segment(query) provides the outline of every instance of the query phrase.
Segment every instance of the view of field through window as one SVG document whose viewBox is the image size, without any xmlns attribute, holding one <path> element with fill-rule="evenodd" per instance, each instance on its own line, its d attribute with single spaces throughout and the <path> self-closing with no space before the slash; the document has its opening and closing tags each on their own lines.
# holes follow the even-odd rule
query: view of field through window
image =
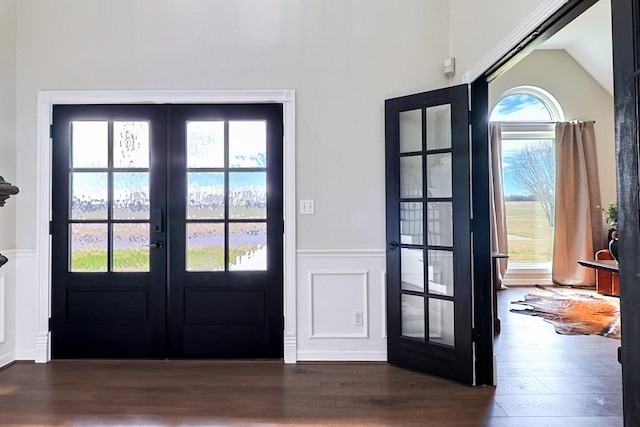
<svg viewBox="0 0 640 427">
<path fill-rule="evenodd" d="M 527 138 L 526 133 L 535 133 L 531 130 L 536 123 L 551 121 L 551 116 L 546 106 L 537 98 L 528 94 L 516 93 L 505 97 L 496 105 L 491 116 L 491 121 L 518 122 L 518 130 L 517 135 L 502 132 L 502 155 L 503 177 L 508 239 L 508 250 L 510 261 L 530 263 L 543 263 L 550 262 L 552 258 L 554 215 L 555 183 L 555 139 L 550 135 Z M 528 127 L 530 122 L 533 126 Z"/>
</svg>

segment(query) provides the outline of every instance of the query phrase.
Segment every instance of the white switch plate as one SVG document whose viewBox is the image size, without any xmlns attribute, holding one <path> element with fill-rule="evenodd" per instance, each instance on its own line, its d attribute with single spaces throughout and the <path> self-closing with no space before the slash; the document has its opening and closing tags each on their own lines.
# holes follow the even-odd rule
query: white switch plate
<svg viewBox="0 0 640 427">
<path fill-rule="evenodd" d="M 301 215 L 311 215 L 315 214 L 315 211 L 314 200 L 300 200 L 300 206 L 299 210 Z"/>
</svg>

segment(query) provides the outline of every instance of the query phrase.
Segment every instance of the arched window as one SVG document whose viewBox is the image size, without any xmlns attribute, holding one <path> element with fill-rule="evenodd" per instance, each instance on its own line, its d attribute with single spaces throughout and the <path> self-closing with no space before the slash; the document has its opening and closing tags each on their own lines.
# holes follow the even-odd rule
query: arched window
<svg viewBox="0 0 640 427">
<path fill-rule="evenodd" d="M 564 114 L 560 105 L 552 95 L 542 89 L 531 86 L 520 86 L 508 90 L 499 98 L 491 113 L 490 121 L 513 122 L 521 121 L 534 122 L 555 122 L 564 120 Z"/>
<path fill-rule="evenodd" d="M 564 114 L 560 105 L 552 95 L 542 89 L 530 86 L 521 86 L 510 89 L 500 96 L 491 112 L 490 120 L 501 122 L 503 180 L 507 223 L 507 229 L 510 261 L 509 272 L 526 267 L 549 267 L 552 259 L 555 187 L 555 122 L 564 120 Z"/>
</svg>

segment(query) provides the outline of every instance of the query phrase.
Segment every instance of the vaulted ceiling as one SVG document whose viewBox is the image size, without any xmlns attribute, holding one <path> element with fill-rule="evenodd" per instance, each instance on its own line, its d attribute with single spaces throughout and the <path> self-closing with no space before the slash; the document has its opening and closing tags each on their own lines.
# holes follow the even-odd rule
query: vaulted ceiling
<svg viewBox="0 0 640 427">
<path fill-rule="evenodd" d="M 577 62 L 609 93 L 613 96 L 612 30 L 611 23 L 611 5 L 609 0 L 601 0 L 557 33 L 537 49 L 563 49 Z"/>
</svg>

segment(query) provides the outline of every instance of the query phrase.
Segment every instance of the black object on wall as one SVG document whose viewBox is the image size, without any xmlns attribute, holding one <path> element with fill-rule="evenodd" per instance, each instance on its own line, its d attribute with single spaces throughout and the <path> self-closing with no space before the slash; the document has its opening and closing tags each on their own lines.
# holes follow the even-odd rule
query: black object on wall
<svg viewBox="0 0 640 427">
<path fill-rule="evenodd" d="M 4 206 L 6 201 L 10 196 L 18 193 L 19 191 L 18 187 L 12 185 L 6 181 L 4 179 L 1 175 L 0 177 L 0 207 Z M 8 259 L 4 255 L 0 254 L 0 267 L 7 263 Z"/>
</svg>

